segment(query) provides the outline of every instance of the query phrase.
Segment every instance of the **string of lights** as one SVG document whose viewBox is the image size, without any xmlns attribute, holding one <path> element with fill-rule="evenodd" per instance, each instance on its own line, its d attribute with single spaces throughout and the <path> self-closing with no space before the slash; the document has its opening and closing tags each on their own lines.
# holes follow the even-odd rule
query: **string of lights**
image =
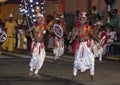
<svg viewBox="0 0 120 85">
<path fill-rule="evenodd" d="M 30 22 L 33 23 L 36 21 L 36 14 L 39 13 L 45 14 L 44 6 L 45 4 L 45 0 L 21 0 L 19 7 L 19 13 L 23 15 L 25 14 L 30 18 Z"/>
</svg>

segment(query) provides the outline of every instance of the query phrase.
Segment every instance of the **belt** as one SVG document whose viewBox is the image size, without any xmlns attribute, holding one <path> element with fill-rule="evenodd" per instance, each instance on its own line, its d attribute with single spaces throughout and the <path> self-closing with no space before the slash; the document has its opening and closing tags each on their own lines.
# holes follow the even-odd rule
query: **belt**
<svg viewBox="0 0 120 85">
<path fill-rule="evenodd" d="M 83 39 L 79 39 L 79 42 L 84 42 L 88 40 Z"/>
<path fill-rule="evenodd" d="M 86 39 L 80 39 L 79 42 L 84 42 L 88 41 L 88 39 L 84 40 Z"/>
<path fill-rule="evenodd" d="M 7 38 L 16 38 L 13 36 L 7 36 Z"/>
</svg>

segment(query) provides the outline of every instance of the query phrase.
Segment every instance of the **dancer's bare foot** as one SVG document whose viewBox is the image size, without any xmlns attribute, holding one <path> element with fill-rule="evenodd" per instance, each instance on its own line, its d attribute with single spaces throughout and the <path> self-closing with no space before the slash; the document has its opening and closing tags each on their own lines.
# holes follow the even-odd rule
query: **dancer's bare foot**
<svg viewBox="0 0 120 85">
<path fill-rule="evenodd" d="M 55 64 L 57 61 L 57 60 L 53 60 Z"/>
<path fill-rule="evenodd" d="M 55 63 L 58 64 L 59 63 L 59 59 L 54 60 Z"/>
<path fill-rule="evenodd" d="M 40 79 L 42 77 L 38 74 L 34 74 L 34 78 L 35 77 Z"/>
<path fill-rule="evenodd" d="M 94 75 L 90 75 L 91 80 L 94 81 Z"/>
<path fill-rule="evenodd" d="M 75 77 L 77 77 L 73 75 L 71 79 L 74 80 L 75 80 Z"/>
<path fill-rule="evenodd" d="M 104 64 L 106 62 L 104 61 L 99 61 L 100 64 Z"/>
<path fill-rule="evenodd" d="M 30 71 L 29 74 L 30 77 L 33 77 L 34 76 L 34 72 L 32 71 Z"/>
</svg>

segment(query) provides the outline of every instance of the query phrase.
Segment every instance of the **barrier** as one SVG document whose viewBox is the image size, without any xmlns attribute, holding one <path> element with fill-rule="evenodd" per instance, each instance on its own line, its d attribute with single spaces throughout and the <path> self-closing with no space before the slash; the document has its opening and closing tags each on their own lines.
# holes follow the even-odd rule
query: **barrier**
<svg viewBox="0 0 120 85">
<path fill-rule="evenodd" d="M 107 49 L 107 54 L 114 55 L 120 55 L 120 42 L 114 42 L 110 44 L 108 44 Z"/>
</svg>

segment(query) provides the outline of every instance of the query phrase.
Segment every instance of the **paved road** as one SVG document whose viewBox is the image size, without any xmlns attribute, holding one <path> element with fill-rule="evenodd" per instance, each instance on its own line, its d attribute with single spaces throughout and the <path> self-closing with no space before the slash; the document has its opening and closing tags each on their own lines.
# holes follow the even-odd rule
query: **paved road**
<svg viewBox="0 0 120 85">
<path fill-rule="evenodd" d="M 62 71 L 62 66 L 64 66 L 64 63 L 59 63 L 58 65 L 53 63 L 52 57 L 48 56 L 47 55 L 47 60 L 46 60 L 44 65 L 39 74 L 43 77 L 40 79 L 36 78 L 32 78 L 28 76 L 29 69 L 28 65 L 30 60 L 30 56 L 25 55 L 13 54 L 15 53 L 11 54 L 7 53 L 7 54 L 0 55 L 0 74 L 1 72 L 0 77 L 0 85 L 86 85 L 79 82 L 73 81 L 70 80 L 70 79 L 59 77 L 61 76 L 55 74 L 54 76 L 55 71 L 58 71 L 54 69 L 59 69 L 62 73 L 65 71 Z M 52 74 L 50 74 L 46 71 L 53 71 L 50 73 L 54 73 Z M 65 64 L 67 65 L 63 68 L 68 67 L 68 64 Z"/>
<path fill-rule="evenodd" d="M 71 81 L 70 79 L 72 75 L 72 73 L 74 57 L 64 55 L 60 60 L 60 63 L 58 64 L 53 63 L 53 56 L 48 56 L 47 54 L 45 62 L 42 68 L 39 73 L 42 77 L 42 79 L 40 79 L 32 78 L 28 77 L 29 64 L 30 58 L 32 56 L 26 55 L 24 55 L 12 53 L 7 53 L 7 52 L 1 55 L 0 56 L 0 85 L 69 85 L 67 84 L 72 85 L 120 85 L 120 70 L 119 65 L 120 67 L 120 62 L 107 61 L 103 64 L 98 63 L 98 60 L 96 60 L 95 71 L 95 80 L 94 82 L 90 81 L 89 72 L 89 71 L 84 72 L 86 73 L 78 73 L 78 75 L 75 81 Z"/>
</svg>

